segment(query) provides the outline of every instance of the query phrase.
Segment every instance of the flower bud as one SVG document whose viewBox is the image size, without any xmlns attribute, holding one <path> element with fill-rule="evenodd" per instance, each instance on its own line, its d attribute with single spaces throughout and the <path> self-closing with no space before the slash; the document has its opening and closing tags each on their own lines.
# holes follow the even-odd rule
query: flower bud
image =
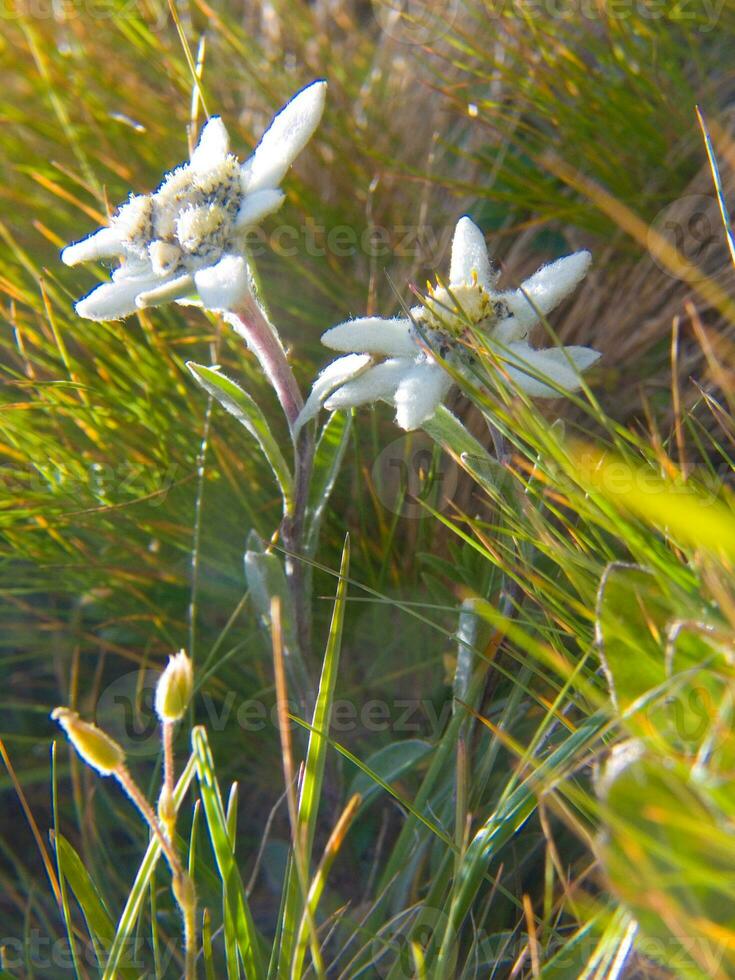
<svg viewBox="0 0 735 980">
<path fill-rule="evenodd" d="M 176 655 L 170 656 L 169 661 L 157 684 L 155 696 L 155 711 L 162 722 L 177 722 L 182 718 L 190 702 L 193 690 L 193 670 L 191 661 L 182 649 Z"/>
<path fill-rule="evenodd" d="M 86 762 L 104 776 L 117 772 L 126 760 L 122 747 L 94 724 L 83 721 L 75 711 L 64 707 L 56 707 L 51 714 L 51 718 L 59 723 L 64 730 L 75 749 Z"/>
<path fill-rule="evenodd" d="M 162 824 L 168 828 L 175 824 L 177 814 L 175 802 L 173 795 L 165 785 L 161 791 L 158 803 L 158 817 Z"/>
<path fill-rule="evenodd" d="M 194 883 L 190 875 L 185 871 L 180 874 L 173 876 L 172 885 L 172 890 L 177 903 L 181 909 L 190 911 L 196 908 L 196 892 Z"/>
</svg>

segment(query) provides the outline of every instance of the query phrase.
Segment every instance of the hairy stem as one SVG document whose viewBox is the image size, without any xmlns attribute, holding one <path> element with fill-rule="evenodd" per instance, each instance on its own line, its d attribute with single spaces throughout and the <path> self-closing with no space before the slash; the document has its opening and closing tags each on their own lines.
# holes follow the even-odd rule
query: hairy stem
<svg viewBox="0 0 735 980">
<path fill-rule="evenodd" d="M 171 840 L 165 832 L 152 807 L 134 780 L 126 766 L 122 765 L 113 773 L 129 797 L 139 810 L 160 845 L 170 867 L 172 875 L 172 890 L 184 920 L 185 980 L 195 980 L 196 942 L 196 893 L 192 879 L 185 870 Z"/>
<path fill-rule="evenodd" d="M 226 312 L 224 318 L 246 342 L 250 350 L 254 353 L 275 391 L 288 421 L 292 434 L 295 422 L 303 405 L 303 399 L 282 345 L 274 328 L 266 318 L 254 297 L 250 296 L 235 310 Z"/>
<path fill-rule="evenodd" d="M 164 721 L 162 725 L 162 735 L 164 759 L 164 785 L 167 793 L 173 796 L 174 786 L 174 765 L 173 746 L 174 722 L 168 721 Z"/>
<path fill-rule="evenodd" d="M 287 420 L 294 442 L 294 468 L 295 488 L 293 505 L 284 515 L 281 527 L 281 538 L 286 555 L 285 568 L 296 619 L 297 638 L 303 659 L 308 664 L 310 660 L 310 598 L 308 594 L 308 572 L 303 562 L 303 545 L 305 518 L 312 471 L 314 448 L 313 436 L 306 426 L 295 436 L 294 425 L 303 406 L 303 398 L 275 328 L 270 323 L 254 297 L 250 296 L 237 309 L 224 314 L 225 319 L 245 341 L 256 357 L 275 391 Z"/>
<path fill-rule="evenodd" d="M 185 951 L 185 980 L 195 980 L 196 974 L 196 956 L 197 952 L 196 941 L 196 906 L 183 909 L 184 921 Z"/>
<path fill-rule="evenodd" d="M 136 805 L 151 831 L 156 837 L 175 877 L 183 876 L 183 866 L 172 844 L 166 835 L 152 807 L 135 782 L 128 769 L 123 764 L 115 771 L 115 775 L 121 785 L 132 801 Z"/>
</svg>

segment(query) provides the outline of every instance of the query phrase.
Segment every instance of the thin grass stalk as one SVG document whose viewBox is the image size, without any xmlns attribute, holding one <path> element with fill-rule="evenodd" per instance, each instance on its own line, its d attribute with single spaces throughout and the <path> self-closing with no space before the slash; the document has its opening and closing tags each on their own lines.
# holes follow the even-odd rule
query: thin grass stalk
<svg viewBox="0 0 735 980">
<path fill-rule="evenodd" d="M 291 980 L 300 980 L 302 975 L 303 962 L 309 938 L 310 925 L 309 920 L 314 921 L 317 909 L 325 888 L 328 875 L 341 847 L 345 837 L 359 809 L 361 798 L 359 794 L 355 794 L 349 800 L 332 831 L 325 847 L 324 853 L 310 885 L 298 930 L 291 972 Z"/>
<path fill-rule="evenodd" d="M 273 596 L 271 608 L 275 681 L 279 727 L 287 802 L 292 834 L 293 863 L 307 919 L 313 966 L 318 977 L 325 977 L 325 972 L 315 926 L 307 905 L 308 885 L 308 862 L 305 852 L 306 841 L 298 817 L 298 808 L 295 790 L 296 773 L 294 767 L 290 720 L 288 710 L 288 694 L 285 670 L 281 621 L 280 599 Z M 285 920 L 283 924 L 284 932 L 292 943 L 296 924 Z M 285 913 L 289 912 L 288 903 L 285 907 Z"/>
</svg>

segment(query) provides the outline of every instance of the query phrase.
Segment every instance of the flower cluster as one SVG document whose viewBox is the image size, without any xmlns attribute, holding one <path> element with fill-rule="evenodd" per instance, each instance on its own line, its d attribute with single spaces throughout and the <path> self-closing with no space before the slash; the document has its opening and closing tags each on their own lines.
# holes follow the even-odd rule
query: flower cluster
<svg viewBox="0 0 735 980">
<path fill-rule="evenodd" d="M 75 306 L 79 315 L 96 321 L 124 317 L 139 309 L 197 294 L 204 308 L 223 311 L 257 354 L 277 391 L 285 390 L 282 377 L 290 373 L 278 335 L 263 318 L 253 298 L 244 240 L 247 230 L 281 206 L 284 196 L 278 185 L 314 131 L 323 113 L 326 83 L 319 81 L 304 88 L 278 113 L 250 158 L 242 165 L 230 151 L 227 131 L 218 116 L 208 120 L 189 162 L 168 173 L 154 194 L 131 196 L 107 226 L 62 251 L 66 264 L 116 256 L 122 260 L 109 282 L 96 288 Z M 472 369 L 478 336 L 494 356 L 498 373 L 532 396 L 551 397 L 580 388 L 580 374 L 598 360 L 598 351 L 577 346 L 536 350 L 529 343 L 530 330 L 576 287 L 589 268 L 590 254 L 583 250 L 544 266 L 515 290 L 501 291 L 481 230 L 466 215 L 458 221 L 454 235 L 448 284 L 438 281 L 404 318 L 360 317 L 334 326 L 321 337 L 324 345 L 343 354 L 321 372 L 302 411 L 300 393 L 289 390 L 282 400 L 295 434 L 322 409 L 349 409 L 381 399 L 395 406 L 397 423 L 406 430 L 415 429 L 431 417 L 458 377 Z M 231 311 L 247 311 L 249 323 Z"/>
<path fill-rule="evenodd" d="M 76 305 L 78 315 L 95 321 L 126 317 L 137 310 L 197 293 L 205 308 L 232 309 L 249 290 L 249 278 L 243 243 L 246 231 L 280 207 L 285 197 L 278 185 L 317 127 L 324 108 L 326 83 L 318 80 L 297 94 L 274 119 L 250 158 L 243 164 L 229 150 L 229 138 L 222 119 L 213 117 L 207 122 L 189 162 L 167 174 L 154 194 L 132 196 L 115 214 L 108 225 L 62 251 L 62 260 L 69 265 L 105 258 L 121 258 L 121 265 L 112 273 L 112 281 L 98 287 Z"/>
<path fill-rule="evenodd" d="M 551 397 L 580 388 L 579 374 L 598 360 L 599 352 L 580 346 L 534 350 L 528 340 L 531 329 L 578 285 L 590 265 L 590 254 L 582 250 L 543 267 L 514 291 L 496 291 L 498 272 L 492 266 L 481 230 L 467 216 L 460 218 L 454 233 L 448 285 L 429 286 L 424 302 L 399 318 L 363 317 L 341 323 L 326 332 L 321 341 L 332 350 L 349 353 L 333 362 L 317 379 L 299 422 L 303 424 L 317 413 L 321 404 L 329 410 L 352 408 L 381 399 L 395 405 L 397 423 L 406 430 L 416 429 L 433 414 L 452 386 L 453 379 L 444 364 L 461 373 L 473 364 L 474 331 L 480 332 L 506 374 L 521 389 L 534 396 Z"/>
</svg>

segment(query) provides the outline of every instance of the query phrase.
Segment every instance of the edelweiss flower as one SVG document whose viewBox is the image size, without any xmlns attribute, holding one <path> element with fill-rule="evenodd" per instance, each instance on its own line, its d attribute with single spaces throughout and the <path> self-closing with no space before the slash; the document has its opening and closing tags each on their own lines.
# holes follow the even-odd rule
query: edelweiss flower
<svg viewBox="0 0 735 980">
<path fill-rule="evenodd" d="M 207 309 L 229 309 L 250 289 L 243 243 L 246 231 L 280 207 L 285 197 L 278 185 L 315 130 L 325 105 L 326 83 L 320 80 L 303 89 L 277 114 L 252 155 L 243 165 L 229 150 L 229 138 L 221 118 L 212 116 L 206 124 L 189 162 L 168 173 L 156 191 L 149 195 L 132 195 L 105 227 L 63 250 L 62 259 L 67 265 L 119 256 L 122 264 L 112 273 L 112 282 L 99 286 L 75 306 L 78 315 L 92 320 L 120 319 L 142 308 L 178 299 L 196 291 Z"/>
<path fill-rule="evenodd" d="M 423 305 L 412 309 L 408 318 L 363 317 L 340 324 L 325 332 L 321 342 L 336 351 L 353 352 L 329 365 L 317 379 L 300 419 L 301 425 L 317 413 L 322 402 L 328 410 L 352 408 L 381 398 L 396 406 L 396 422 L 407 431 L 418 427 L 434 413 L 454 382 L 441 360 L 463 373 L 473 362 L 472 333 L 480 330 L 497 356 L 503 370 L 518 386 L 532 396 L 557 397 L 560 389 L 572 392 L 580 387 L 579 374 L 597 360 L 599 353 L 589 348 L 576 346 L 534 350 L 527 341 L 530 330 L 577 286 L 589 267 L 591 255 L 583 250 L 542 267 L 517 290 L 496 293 L 497 272 L 492 266 L 481 230 L 467 217 L 460 218 L 454 234 L 448 286 L 430 287 Z M 376 364 L 375 357 L 385 358 Z"/>
</svg>

